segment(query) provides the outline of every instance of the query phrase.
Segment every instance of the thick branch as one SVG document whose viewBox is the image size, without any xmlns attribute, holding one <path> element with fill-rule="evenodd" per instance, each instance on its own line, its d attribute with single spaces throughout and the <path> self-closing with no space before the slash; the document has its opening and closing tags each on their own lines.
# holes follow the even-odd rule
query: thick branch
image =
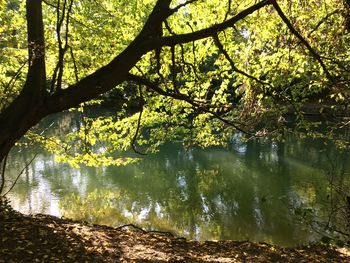
<svg viewBox="0 0 350 263">
<path fill-rule="evenodd" d="M 268 5 L 272 5 L 272 0 L 264 0 L 242 11 L 230 19 L 221 23 L 212 26 L 208 28 L 193 32 L 189 33 L 171 36 L 164 37 L 156 39 L 151 39 L 144 44 L 147 49 L 150 50 L 164 46 L 173 46 L 178 44 L 192 42 L 197 40 L 206 38 L 210 37 L 219 32 L 223 31 L 228 28 L 234 26 L 234 24 L 243 19 L 254 12 Z"/>
<path fill-rule="evenodd" d="M 28 44 L 29 68 L 26 82 L 23 89 L 24 92 L 30 92 L 32 96 L 35 94 L 36 96 L 40 96 L 43 91 L 44 91 L 46 83 L 45 60 L 45 49 L 44 32 L 44 28 L 42 14 L 42 0 L 27 0 L 26 5 L 27 28 L 28 40 Z"/>
<path fill-rule="evenodd" d="M 27 78 L 23 88 L 20 94 L 0 115 L 0 162 L 4 158 L 16 141 L 25 134 L 27 130 L 37 123 L 43 117 L 42 100 L 45 90 L 46 83 L 45 58 L 44 27 L 42 17 L 42 0 L 26 0 L 26 7 L 27 28 L 28 42 L 28 69 Z"/>
<path fill-rule="evenodd" d="M 170 4 L 172 0 L 158 0 L 142 30 L 130 45 L 107 65 L 99 69 L 90 75 L 84 78 L 80 81 L 64 90 L 59 90 L 51 96 L 48 97 L 45 102 L 48 113 L 53 113 L 79 105 L 81 103 L 92 99 L 99 95 L 108 91 L 125 80 L 126 76 L 131 68 L 139 61 L 142 56 L 148 52 L 157 48 L 156 45 L 149 49 L 143 44 L 150 39 L 157 39 L 161 38 L 161 30 L 163 21 L 171 14 Z"/>
</svg>

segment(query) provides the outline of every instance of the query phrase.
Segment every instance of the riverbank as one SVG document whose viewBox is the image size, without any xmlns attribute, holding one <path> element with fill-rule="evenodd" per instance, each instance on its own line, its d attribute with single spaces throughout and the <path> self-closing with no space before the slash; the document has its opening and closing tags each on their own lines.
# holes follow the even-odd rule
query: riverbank
<svg viewBox="0 0 350 263">
<path fill-rule="evenodd" d="M 262 243 L 256 243 L 245 241 L 208 241 L 204 242 L 192 241 L 173 236 L 169 233 L 157 232 L 148 232 L 132 225 L 115 228 L 98 225 L 93 225 L 82 222 L 59 218 L 47 215 L 25 215 L 13 210 L 9 206 L 0 208 L 0 263 L 15 262 L 350 262 L 350 255 L 349 250 L 323 245 L 315 245 L 296 248 L 285 248 Z"/>
</svg>

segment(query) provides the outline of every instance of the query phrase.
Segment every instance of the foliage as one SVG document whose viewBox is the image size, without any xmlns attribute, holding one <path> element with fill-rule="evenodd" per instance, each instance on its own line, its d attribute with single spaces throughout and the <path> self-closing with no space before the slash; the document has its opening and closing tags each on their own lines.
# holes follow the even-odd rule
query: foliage
<svg viewBox="0 0 350 263">
<path fill-rule="evenodd" d="M 22 72 L 26 70 L 27 57 L 26 31 L 24 26 L 25 22 L 25 16 L 24 2 L 16 1 L 9 1 L 1 0 L 0 3 L 0 68 L 0 111 L 4 109 L 19 93 L 25 79 L 25 74 Z"/>
<path fill-rule="evenodd" d="M 114 88 L 123 103 L 114 116 L 91 118 L 84 116 L 76 132 L 64 136 L 47 138 L 30 132 L 27 137 L 31 140 L 41 141 L 50 151 L 58 153 L 57 160 L 70 162 L 74 167 L 80 164 L 92 165 L 116 165 L 132 162 L 130 158 L 119 158 L 116 153 L 132 148 L 141 153 L 156 152 L 159 146 L 169 140 L 183 141 L 186 146 L 195 145 L 206 147 L 227 144 L 232 135 L 238 131 L 245 133 L 247 138 L 269 134 L 280 138 L 287 130 L 286 113 L 295 114 L 297 128 L 307 129 L 306 134 L 316 136 L 315 131 L 304 116 L 305 105 L 312 105 L 312 109 L 330 114 L 349 111 L 349 36 L 345 21 L 349 15 L 343 1 L 320 0 L 304 1 L 282 0 L 277 3 L 290 23 L 286 22 L 278 11 L 276 1 L 268 1 L 260 8 L 223 30 L 215 30 L 207 36 L 153 48 L 148 52 L 144 52 L 121 83 Z M 58 94 L 93 74 L 120 55 L 147 29 L 147 19 L 152 19 L 152 10 L 158 1 L 124 1 L 48 0 L 43 2 L 43 9 L 46 49 L 45 54 L 48 96 Z M 2 0 L 0 13 L 1 57 L 0 69 L 1 109 L 5 109 L 19 93 L 26 80 L 27 62 L 25 3 L 14 0 L 8 1 Z M 172 15 L 162 19 L 157 33 L 149 32 L 150 37 L 172 38 L 211 28 L 235 17 L 252 6 L 250 2 L 215 1 L 204 0 L 200 1 L 172 1 L 170 7 L 174 9 L 180 6 Z"/>
</svg>

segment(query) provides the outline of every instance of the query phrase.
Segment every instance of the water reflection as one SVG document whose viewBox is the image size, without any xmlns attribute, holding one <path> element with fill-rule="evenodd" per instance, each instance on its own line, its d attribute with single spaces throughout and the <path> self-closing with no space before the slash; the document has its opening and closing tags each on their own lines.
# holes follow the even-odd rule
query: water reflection
<svg viewBox="0 0 350 263">
<path fill-rule="evenodd" d="M 233 139 L 230 149 L 213 148 L 204 150 L 195 148 L 187 151 L 178 144 L 166 144 L 158 154 L 143 157 L 141 162 L 123 167 L 109 167 L 73 169 L 67 165 L 55 163 L 52 155 L 41 152 L 32 164 L 27 167 L 18 184 L 10 194 L 13 207 L 27 213 L 44 213 L 87 220 L 96 223 L 107 224 L 113 226 L 129 223 L 137 224 L 145 228 L 169 231 L 193 239 L 208 240 L 233 239 L 262 241 L 284 245 L 294 245 L 309 242 L 319 237 L 295 215 L 295 210 L 303 204 L 308 204 L 320 209 L 328 193 L 326 174 L 329 156 L 340 155 L 344 158 L 348 158 L 347 154 L 340 154 L 331 146 L 326 146 L 316 141 L 303 141 L 290 138 L 284 143 L 278 143 L 267 140 L 259 140 L 242 143 L 238 137 Z M 30 149 L 14 150 L 10 158 L 9 178 L 14 179 L 36 150 L 34 146 Z M 63 129 L 80 125 L 66 117 Z M 349 164 L 344 168 L 349 172 Z"/>
</svg>

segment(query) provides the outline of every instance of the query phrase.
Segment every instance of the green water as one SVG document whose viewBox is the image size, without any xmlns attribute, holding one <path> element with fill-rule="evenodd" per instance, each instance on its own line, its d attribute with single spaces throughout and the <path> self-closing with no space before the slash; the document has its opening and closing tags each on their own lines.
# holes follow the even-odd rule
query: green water
<svg viewBox="0 0 350 263">
<path fill-rule="evenodd" d="M 261 241 L 283 245 L 292 245 L 305 244 L 321 238 L 310 226 L 309 222 L 327 216 L 329 205 L 329 175 L 331 170 L 334 176 L 337 169 L 343 169 L 341 174 L 343 181 L 349 177 L 349 155 L 345 152 L 340 152 L 333 146 L 316 141 L 297 140 L 290 137 L 283 143 L 278 143 L 267 140 L 259 140 L 243 143 L 238 138 L 233 138 L 229 149 L 218 148 L 185 150 L 180 143 L 170 143 L 162 147 L 158 154 L 143 156 L 139 163 L 121 167 L 107 167 L 74 169 L 65 164 L 55 163 L 53 155 L 40 151 L 35 147 L 24 149 L 14 149 L 9 159 L 8 179 L 13 180 L 34 154 L 39 153 L 34 161 L 25 169 L 16 186 L 9 195 L 14 208 L 26 213 L 43 213 L 85 220 L 90 222 L 118 226 L 123 224 L 132 223 L 147 229 L 154 229 L 171 232 L 191 239 L 206 240 L 232 239 Z M 79 122 L 64 115 L 57 119 L 46 119 L 47 123 L 53 123 L 51 128 L 53 133 L 63 133 L 76 128 Z"/>
</svg>

